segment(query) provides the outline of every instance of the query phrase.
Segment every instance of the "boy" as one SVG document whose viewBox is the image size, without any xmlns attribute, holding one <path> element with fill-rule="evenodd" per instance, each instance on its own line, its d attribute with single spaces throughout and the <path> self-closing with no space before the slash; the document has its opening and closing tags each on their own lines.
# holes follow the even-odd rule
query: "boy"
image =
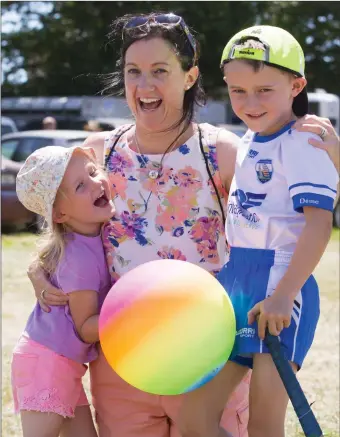
<svg viewBox="0 0 340 437">
<path fill-rule="evenodd" d="M 337 187 L 338 175 L 326 152 L 312 147 L 308 142 L 310 135 L 291 129 L 296 119 L 309 111 L 304 72 L 304 55 L 299 43 L 285 30 L 270 26 L 256 26 L 239 32 L 231 39 L 223 51 L 221 64 L 234 112 L 249 128 L 238 149 L 235 173 L 229 196 L 226 232 L 231 249 L 229 261 L 220 272 L 219 279 L 228 292 L 235 308 L 237 331 L 232 358 L 225 367 L 210 383 L 188 395 L 182 410 L 182 437 L 202 436 L 219 437 L 228 435 L 218 426 L 222 407 L 249 367 L 253 368 L 250 392 L 250 415 L 248 427 L 249 437 L 283 437 L 288 396 L 263 341 L 266 327 L 272 335 L 278 335 L 294 371 L 299 370 L 312 343 L 319 315 L 319 291 L 312 273 L 327 246 L 332 227 L 332 212 Z"/>
</svg>

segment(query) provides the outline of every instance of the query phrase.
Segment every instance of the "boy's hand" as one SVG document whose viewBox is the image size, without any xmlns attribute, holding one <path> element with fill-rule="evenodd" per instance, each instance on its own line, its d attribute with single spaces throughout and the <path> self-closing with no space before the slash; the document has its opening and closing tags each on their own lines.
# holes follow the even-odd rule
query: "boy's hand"
<svg viewBox="0 0 340 437">
<path fill-rule="evenodd" d="M 248 313 L 248 324 L 252 325 L 257 319 L 258 323 L 258 336 L 263 340 L 265 336 L 266 327 L 272 335 L 278 336 L 283 329 L 289 327 L 291 319 L 291 315 L 293 308 L 294 299 L 290 296 L 283 294 L 274 293 L 274 294 L 264 300 L 257 303 Z"/>
</svg>

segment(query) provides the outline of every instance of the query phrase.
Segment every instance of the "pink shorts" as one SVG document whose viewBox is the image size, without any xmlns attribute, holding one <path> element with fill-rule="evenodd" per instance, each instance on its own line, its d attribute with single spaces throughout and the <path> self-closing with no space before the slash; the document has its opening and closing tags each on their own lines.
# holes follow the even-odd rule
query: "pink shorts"
<svg viewBox="0 0 340 437">
<path fill-rule="evenodd" d="M 136 389 L 125 382 L 112 370 L 101 351 L 100 351 L 98 359 L 90 364 L 91 387 L 99 433 L 99 437 L 180 437 L 177 425 L 177 420 L 182 400 L 185 395 L 171 396 L 158 396 L 145 393 Z M 250 372 L 248 374 L 235 391 L 227 405 L 222 416 L 221 425 L 235 437 L 248 437 L 247 429 L 249 412 L 248 406 L 249 402 L 249 394 Z"/>
<path fill-rule="evenodd" d="M 26 336 L 22 336 L 14 349 L 12 363 L 12 386 L 15 412 L 17 413 L 21 410 L 25 410 L 56 413 L 64 417 L 74 417 L 75 409 L 78 406 L 89 405 L 82 383 L 82 378 L 86 372 L 87 366 L 76 362 L 58 354 L 42 345 L 34 341 Z"/>
</svg>

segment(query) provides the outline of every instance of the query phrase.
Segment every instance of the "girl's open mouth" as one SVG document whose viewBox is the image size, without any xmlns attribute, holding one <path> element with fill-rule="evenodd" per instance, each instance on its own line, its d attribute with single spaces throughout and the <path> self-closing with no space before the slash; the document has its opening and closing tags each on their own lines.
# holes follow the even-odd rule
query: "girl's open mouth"
<svg viewBox="0 0 340 437">
<path fill-rule="evenodd" d="M 109 202 L 109 200 L 106 195 L 104 191 L 94 202 L 94 206 L 99 207 L 101 208 L 106 207 Z"/>
</svg>

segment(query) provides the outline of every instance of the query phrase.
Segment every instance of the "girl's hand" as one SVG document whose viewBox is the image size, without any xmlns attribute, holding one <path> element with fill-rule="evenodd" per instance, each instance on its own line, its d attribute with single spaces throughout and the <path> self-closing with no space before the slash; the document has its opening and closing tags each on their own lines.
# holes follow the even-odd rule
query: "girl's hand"
<svg viewBox="0 0 340 437">
<path fill-rule="evenodd" d="M 264 340 L 267 326 L 270 334 L 277 336 L 280 334 L 283 329 L 289 327 L 291 319 L 291 315 L 293 308 L 294 298 L 283 293 L 281 294 L 275 293 L 264 300 L 257 303 L 248 313 L 248 324 L 252 325 L 257 319 L 258 323 L 258 334 L 260 339 Z"/>
<path fill-rule="evenodd" d="M 52 285 L 47 278 L 43 269 L 35 264 L 29 266 L 27 274 L 33 286 L 35 293 L 37 299 L 42 310 L 46 312 L 50 312 L 49 305 L 55 306 L 56 305 L 67 305 L 69 297 L 60 290 Z"/>
<path fill-rule="evenodd" d="M 309 143 L 315 147 L 319 148 L 326 151 L 339 173 L 340 171 L 340 139 L 330 121 L 328 118 L 324 118 L 313 115 L 307 115 L 297 120 L 293 127 L 299 131 L 314 133 L 320 136 L 325 128 L 325 134 L 319 141 L 313 138 L 309 139 Z"/>
</svg>

